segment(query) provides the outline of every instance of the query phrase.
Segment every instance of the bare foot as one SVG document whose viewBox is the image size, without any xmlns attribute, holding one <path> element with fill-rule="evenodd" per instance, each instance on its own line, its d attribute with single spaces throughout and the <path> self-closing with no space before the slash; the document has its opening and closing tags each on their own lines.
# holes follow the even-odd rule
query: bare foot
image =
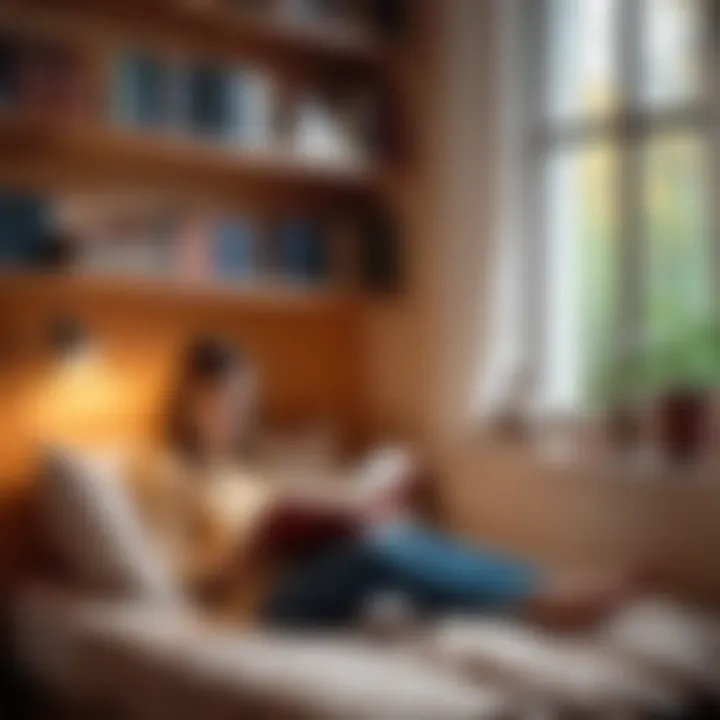
<svg viewBox="0 0 720 720">
<path fill-rule="evenodd" d="M 569 578 L 552 581 L 545 590 L 529 601 L 526 606 L 527 616 L 532 620 L 558 630 L 578 631 L 591 628 L 609 617 L 643 592 L 642 584 L 636 573 L 625 573 L 614 577 L 596 578 Z"/>
</svg>

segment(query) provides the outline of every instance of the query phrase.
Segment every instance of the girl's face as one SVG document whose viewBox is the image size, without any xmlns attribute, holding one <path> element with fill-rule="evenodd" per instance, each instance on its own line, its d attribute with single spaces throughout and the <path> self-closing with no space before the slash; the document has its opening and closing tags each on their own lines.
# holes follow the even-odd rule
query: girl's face
<svg viewBox="0 0 720 720">
<path fill-rule="evenodd" d="M 199 383 L 190 396 L 190 410 L 200 446 L 203 452 L 216 456 L 230 455 L 249 436 L 255 420 L 257 401 L 257 381 L 254 373 L 246 369 L 228 373 L 225 377 Z"/>
</svg>

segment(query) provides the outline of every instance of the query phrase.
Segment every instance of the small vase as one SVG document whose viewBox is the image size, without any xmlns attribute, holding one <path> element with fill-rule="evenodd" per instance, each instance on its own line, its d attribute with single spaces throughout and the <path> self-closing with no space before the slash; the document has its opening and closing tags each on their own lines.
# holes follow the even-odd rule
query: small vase
<svg viewBox="0 0 720 720">
<path fill-rule="evenodd" d="M 677 464 L 686 464 L 695 462 L 700 459 L 706 449 L 711 429 L 711 399 L 705 392 L 691 389 L 678 389 L 667 392 L 658 398 L 655 408 L 658 438 L 664 459 Z"/>
</svg>

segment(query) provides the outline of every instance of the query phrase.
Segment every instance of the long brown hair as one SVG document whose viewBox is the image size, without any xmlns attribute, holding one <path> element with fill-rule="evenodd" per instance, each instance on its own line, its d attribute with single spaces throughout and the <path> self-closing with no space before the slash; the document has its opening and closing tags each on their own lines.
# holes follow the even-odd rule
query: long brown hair
<svg viewBox="0 0 720 720">
<path fill-rule="evenodd" d="M 202 337 L 191 343 L 185 350 L 174 389 L 171 395 L 166 421 L 166 439 L 171 449 L 189 459 L 200 460 L 201 453 L 200 440 L 189 409 L 189 395 L 190 389 L 204 383 L 218 383 L 245 369 L 247 365 L 243 352 L 236 346 L 219 338 L 209 337 Z"/>
</svg>

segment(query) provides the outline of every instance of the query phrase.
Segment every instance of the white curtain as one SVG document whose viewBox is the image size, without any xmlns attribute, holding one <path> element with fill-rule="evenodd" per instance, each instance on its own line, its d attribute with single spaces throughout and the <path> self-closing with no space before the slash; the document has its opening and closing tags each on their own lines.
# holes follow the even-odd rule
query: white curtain
<svg viewBox="0 0 720 720">
<path fill-rule="evenodd" d="M 487 421 L 510 417 L 534 421 L 576 414 L 581 404 L 580 309 L 577 302 L 577 244 L 573 242 L 574 177 L 571 159 L 560 155 L 545 163 L 530 155 L 532 75 L 528 70 L 524 56 L 537 26 L 528 25 L 527 0 L 496 0 L 501 21 L 499 98 L 501 200 L 498 205 L 491 261 L 487 270 L 484 296 L 480 300 L 485 310 L 483 322 L 483 352 L 473 413 Z M 541 230 L 538 226 L 541 216 L 548 218 Z M 542 207 L 542 213 L 533 215 L 533 208 Z M 532 168 L 532 162 L 543 164 Z"/>
</svg>

